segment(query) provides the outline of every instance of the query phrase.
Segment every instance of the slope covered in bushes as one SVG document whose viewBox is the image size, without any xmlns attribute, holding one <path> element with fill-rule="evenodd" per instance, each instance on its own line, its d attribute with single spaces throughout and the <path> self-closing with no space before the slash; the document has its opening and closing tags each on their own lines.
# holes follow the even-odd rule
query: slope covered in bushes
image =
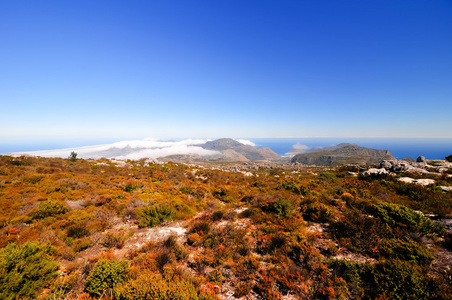
<svg viewBox="0 0 452 300">
<path fill-rule="evenodd" d="M 106 160 L 90 160 L 0 156 L 0 298 L 9 299 L 232 299 L 246 297 L 257 299 L 452 299 L 450 291 L 452 274 L 448 266 L 452 261 L 451 233 L 439 222 L 423 215 L 431 214 L 439 218 L 450 218 L 452 214 L 452 193 L 441 192 L 433 186 L 425 187 L 398 182 L 393 176 L 368 179 L 354 177 L 347 168 L 330 169 L 308 168 L 292 172 L 279 169 L 249 169 L 252 175 L 220 170 L 221 165 L 214 168 L 172 163 L 157 165 L 134 160 L 119 164 Z M 435 179 L 443 185 L 452 185 L 451 177 L 443 176 Z"/>
</svg>

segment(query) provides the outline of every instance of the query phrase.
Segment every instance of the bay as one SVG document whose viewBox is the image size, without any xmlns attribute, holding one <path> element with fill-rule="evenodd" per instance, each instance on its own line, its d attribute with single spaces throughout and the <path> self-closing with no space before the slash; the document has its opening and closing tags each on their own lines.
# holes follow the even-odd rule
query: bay
<svg viewBox="0 0 452 300">
<path fill-rule="evenodd" d="M 248 138 L 258 147 L 268 147 L 280 155 L 284 155 L 292 149 L 294 145 L 298 144 L 307 146 L 308 148 L 319 147 L 326 147 L 340 144 L 341 143 L 352 143 L 364 147 L 383 150 L 389 150 L 395 158 L 399 159 L 406 158 L 411 158 L 415 159 L 420 156 L 424 156 L 428 159 L 434 160 L 443 159 L 447 156 L 452 155 L 452 138 Z"/>
</svg>

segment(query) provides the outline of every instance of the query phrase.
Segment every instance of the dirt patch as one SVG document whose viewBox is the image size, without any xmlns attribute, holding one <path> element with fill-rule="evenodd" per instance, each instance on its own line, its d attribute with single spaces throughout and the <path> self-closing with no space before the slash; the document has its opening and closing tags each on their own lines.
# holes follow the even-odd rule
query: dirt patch
<svg viewBox="0 0 452 300">
<path fill-rule="evenodd" d="M 130 225 L 124 226 L 124 229 L 134 230 L 135 232 L 132 236 L 125 241 L 124 246 L 120 249 L 114 249 L 114 255 L 119 258 L 123 258 L 130 251 L 142 248 L 144 246 L 148 243 L 152 241 L 159 242 L 166 240 L 170 235 L 176 235 L 181 243 L 185 242 L 186 238 L 185 236 L 187 229 L 185 228 L 186 224 L 182 222 L 173 223 L 163 227 L 144 228 L 140 228 L 136 225 Z"/>
</svg>

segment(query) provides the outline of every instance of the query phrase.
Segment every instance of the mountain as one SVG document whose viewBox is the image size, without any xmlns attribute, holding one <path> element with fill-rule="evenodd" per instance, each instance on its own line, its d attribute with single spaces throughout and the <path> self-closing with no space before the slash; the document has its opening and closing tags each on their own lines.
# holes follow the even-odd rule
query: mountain
<svg viewBox="0 0 452 300">
<path fill-rule="evenodd" d="M 270 149 L 265 147 L 258 148 L 248 145 L 243 144 L 233 139 L 227 138 L 223 138 L 217 140 L 206 142 L 205 144 L 197 145 L 200 147 L 207 150 L 216 151 L 222 152 L 226 159 L 233 160 L 237 160 L 244 161 L 249 160 L 253 161 L 258 160 L 273 160 L 280 159 L 279 155 Z"/>
<path fill-rule="evenodd" d="M 292 150 L 286 153 L 286 155 L 293 156 L 298 155 L 296 154 L 310 153 L 324 151 L 329 151 L 333 150 L 347 146 L 357 146 L 356 144 L 344 143 L 343 143 L 336 145 L 325 147 L 315 147 L 310 149 L 306 146 L 298 143 L 294 145 L 293 146 Z"/>
<path fill-rule="evenodd" d="M 269 148 L 255 148 L 251 142 L 245 140 L 237 141 L 233 139 L 220 139 L 213 141 L 204 140 L 200 139 L 196 140 L 191 139 L 178 141 L 161 141 L 153 139 L 146 139 L 144 140 L 133 140 L 117 142 L 111 144 L 97 145 L 60 149 L 23 152 L 17 154 L 25 154 L 33 156 L 50 157 L 58 157 L 67 158 L 71 152 L 76 152 L 79 158 L 90 159 L 109 158 L 139 160 L 145 158 L 161 158 L 165 160 L 206 160 L 213 161 L 217 160 L 238 161 L 261 160 L 276 160 L 282 158 Z"/>
<path fill-rule="evenodd" d="M 293 157 L 291 161 L 293 163 L 300 163 L 308 165 L 325 166 L 335 166 L 351 164 L 363 165 L 368 164 L 377 164 L 384 160 L 390 160 L 395 159 L 388 150 L 380 150 L 363 147 L 353 144 L 340 144 L 340 145 L 318 149 L 315 148 L 306 153 L 298 154 Z M 316 152 L 311 152 L 312 150 L 316 150 Z"/>
</svg>

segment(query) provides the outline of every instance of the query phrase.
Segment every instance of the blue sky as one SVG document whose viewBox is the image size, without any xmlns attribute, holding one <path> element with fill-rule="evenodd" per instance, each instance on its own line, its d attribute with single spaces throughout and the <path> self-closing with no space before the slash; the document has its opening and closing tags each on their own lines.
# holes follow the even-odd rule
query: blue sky
<svg viewBox="0 0 452 300">
<path fill-rule="evenodd" d="M 73 139 L 202 138 L 236 137 L 452 137 L 452 1 L 383 0 L 329 1 L 279 1 L 273 0 L 241 1 L 155 1 L 151 0 L 117 1 L 112 0 L 68 1 L 0 1 L 0 140 Z"/>
</svg>

